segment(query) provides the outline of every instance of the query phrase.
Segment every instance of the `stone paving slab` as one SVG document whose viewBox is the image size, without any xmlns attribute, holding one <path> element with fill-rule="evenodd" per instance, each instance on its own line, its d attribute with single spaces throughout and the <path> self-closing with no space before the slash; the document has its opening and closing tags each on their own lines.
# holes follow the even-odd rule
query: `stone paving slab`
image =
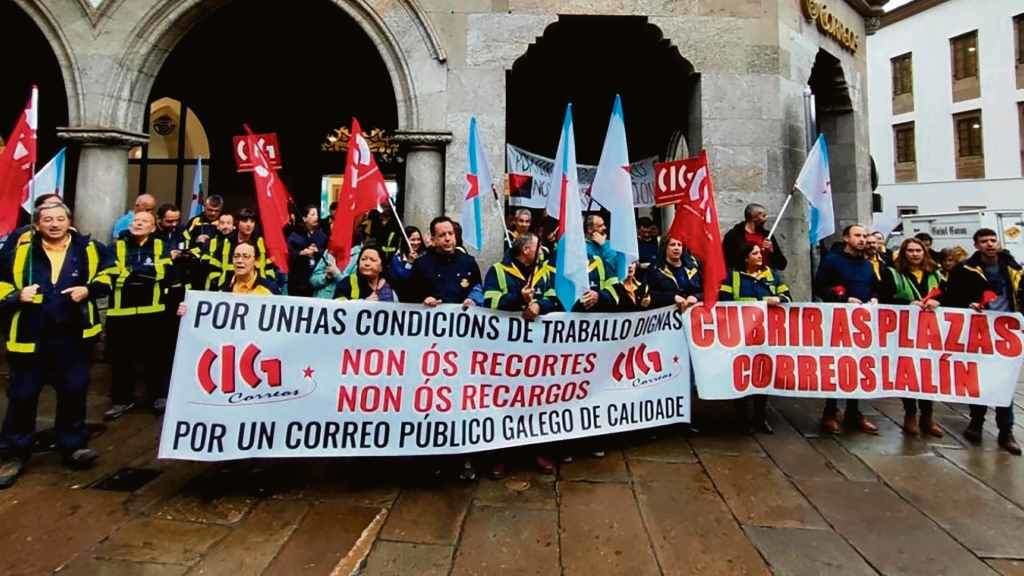
<svg viewBox="0 0 1024 576">
<path fill-rule="evenodd" d="M 987 561 L 989 565 L 997 571 L 1003 576 L 1024 576 L 1024 560 L 991 559 Z"/>
<path fill-rule="evenodd" d="M 229 533 L 228 528 L 221 526 L 145 518 L 135 520 L 123 525 L 95 550 L 94 557 L 104 559 L 175 564 L 188 566 L 198 561 L 203 553 Z"/>
<path fill-rule="evenodd" d="M 752 436 L 735 432 L 723 433 L 702 430 L 701 433 L 690 438 L 690 444 L 699 458 L 706 454 L 724 454 L 731 455 L 746 454 L 763 455 L 764 451 L 756 439 Z"/>
<path fill-rule="evenodd" d="M 632 488 L 628 485 L 575 482 L 558 482 L 560 501 L 561 555 L 563 574 L 589 576 L 596 573 L 625 574 L 632 576 L 658 575 L 659 570 L 637 507 Z"/>
<path fill-rule="evenodd" d="M 873 472 L 856 456 L 849 452 L 832 436 L 809 439 L 810 445 L 827 459 L 830 465 L 845 478 L 852 481 L 877 481 L 877 475 Z"/>
<path fill-rule="evenodd" d="M 765 575 L 770 572 L 761 557 L 733 518 L 728 508 L 699 464 L 682 464 L 645 461 L 637 461 L 631 464 L 640 509 L 663 574 L 668 575 Z"/>
<path fill-rule="evenodd" d="M 934 520 L 960 542 L 980 557 L 1024 558 L 1024 541 L 1020 532 L 1024 527 L 1024 511 L 975 479 L 949 461 L 933 455 L 909 457 L 869 455 L 864 458 L 897 492 Z"/>
<path fill-rule="evenodd" d="M 557 512 L 546 510 L 532 510 L 503 507 L 475 506 L 469 511 L 450 576 L 469 576 L 497 574 L 512 576 L 557 576 L 561 574 L 559 559 L 559 536 L 557 532 Z"/>
<path fill-rule="evenodd" d="M 794 478 L 839 478 L 838 473 L 825 456 L 818 451 L 783 418 L 772 418 L 775 434 L 759 434 L 756 439 L 777 467 L 787 476 Z"/>
<path fill-rule="evenodd" d="M 1024 458 L 1011 455 L 1005 451 L 951 450 L 938 450 L 942 456 L 949 460 L 1005 497 L 1024 509 Z"/>
<path fill-rule="evenodd" d="M 706 454 L 700 459 L 719 492 L 741 524 L 767 527 L 828 529 L 828 525 L 778 468 L 767 458 L 751 455 L 732 456 L 716 454 Z"/>
<path fill-rule="evenodd" d="M 188 570 L 187 566 L 144 562 L 134 562 L 89 558 L 74 561 L 59 572 L 60 576 L 181 576 Z"/>
<path fill-rule="evenodd" d="M 649 431 L 640 431 L 631 435 L 631 444 L 625 448 L 624 452 L 627 460 L 642 459 L 669 462 L 682 462 L 693 463 L 697 461 L 687 436 L 678 426 L 654 428 Z"/>
<path fill-rule="evenodd" d="M 492 480 L 485 478 L 479 480 L 475 500 L 477 504 L 492 506 L 505 506 L 521 508 L 555 510 L 557 506 L 554 476 L 542 474 L 538 472 L 522 472 L 500 480 Z"/>
<path fill-rule="evenodd" d="M 475 487 L 472 483 L 456 480 L 440 485 L 431 485 L 403 490 L 390 513 L 381 531 L 381 537 L 388 540 L 426 544 L 438 544 L 451 545 L 455 543 L 469 506 Z"/>
<path fill-rule="evenodd" d="M 207 554 L 189 571 L 190 575 L 210 574 L 230 574 L 234 576 L 259 576 L 265 569 L 293 532 L 309 506 L 306 502 L 273 500 L 268 499 L 260 502 L 244 520 L 225 538 L 213 546 Z"/>
<path fill-rule="evenodd" d="M 849 544 L 838 535 L 831 531 L 794 528 L 772 528 L 752 526 L 745 526 L 745 532 L 769 563 L 775 576 L 817 576 L 825 574 L 829 576 L 873 576 L 877 574 Z"/>
<path fill-rule="evenodd" d="M 0 573 L 8 576 L 37 574 L 51 571 L 97 543 L 118 526 L 131 520 L 121 505 L 125 497 L 123 494 L 108 493 L 98 494 L 92 491 L 70 490 L 59 487 L 37 487 L 15 493 L 9 490 L 16 498 L 0 512 L 0 562 Z"/>
<path fill-rule="evenodd" d="M 819 480 L 797 480 L 797 485 L 840 535 L 852 544 L 876 569 L 887 575 L 909 575 L 932 576 L 936 574 L 947 574 L 951 576 L 992 575 L 994 571 L 938 527 L 928 518 L 881 483 Z"/>
<path fill-rule="evenodd" d="M 452 566 L 453 546 L 394 542 L 378 540 L 367 560 L 360 576 L 405 576 L 414 574 L 418 576 L 447 576 Z"/>
<path fill-rule="evenodd" d="M 621 450 L 613 450 L 606 453 L 605 457 L 594 457 L 588 454 L 575 457 L 572 463 L 563 463 L 560 467 L 559 474 L 560 478 L 570 481 L 613 482 L 628 482 L 629 474 Z"/>
<path fill-rule="evenodd" d="M 341 502 L 324 502 L 311 507 L 280 551 L 263 574 L 267 576 L 277 575 L 286 576 L 299 573 L 311 575 L 329 575 L 342 558 L 349 552 L 365 530 L 380 512 L 379 508 L 357 506 Z"/>
</svg>

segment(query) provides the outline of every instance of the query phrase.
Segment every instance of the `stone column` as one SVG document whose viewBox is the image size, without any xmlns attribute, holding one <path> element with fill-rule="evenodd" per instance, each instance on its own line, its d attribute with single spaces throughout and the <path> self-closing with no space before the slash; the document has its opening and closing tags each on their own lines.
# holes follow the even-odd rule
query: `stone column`
<svg viewBox="0 0 1024 576">
<path fill-rule="evenodd" d="M 148 135 L 112 129 L 75 127 L 58 129 L 58 135 L 61 139 L 81 146 L 77 175 L 74 214 L 74 222 L 77 229 L 105 243 L 109 241 L 111 230 L 116 219 L 126 211 L 125 200 L 127 186 L 128 148 L 148 142 Z"/>
<path fill-rule="evenodd" d="M 427 228 L 431 219 L 444 213 L 445 161 L 445 146 L 453 140 L 449 131 L 398 131 L 392 139 L 405 149 L 405 178 L 403 220 L 404 224 L 418 227 L 425 234 L 429 233 Z"/>
</svg>

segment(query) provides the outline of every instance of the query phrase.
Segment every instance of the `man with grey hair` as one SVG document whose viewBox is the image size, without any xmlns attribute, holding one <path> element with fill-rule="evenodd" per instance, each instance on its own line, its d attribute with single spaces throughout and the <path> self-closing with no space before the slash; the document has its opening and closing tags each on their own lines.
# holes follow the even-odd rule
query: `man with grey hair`
<svg viewBox="0 0 1024 576">
<path fill-rule="evenodd" d="M 44 384 L 49 382 L 57 390 L 57 409 L 55 425 L 58 446 L 66 466 L 74 468 L 90 468 L 99 454 L 87 447 L 88 435 L 85 424 L 87 392 L 92 344 L 102 329 L 95 301 L 110 294 L 113 260 L 103 245 L 75 231 L 71 226 L 71 211 L 62 203 L 49 203 L 37 207 L 33 217 L 33 229 L 24 231 L 15 240 L 14 248 L 0 257 L 0 309 L 11 316 L 6 346 L 10 372 L 7 410 L 0 433 L 0 453 L 5 459 L 0 468 L 0 489 L 11 487 L 25 467 L 32 449 L 39 396 Z"/>
<path fill-rule="evenodd" d="M 118 219 L 115 223 L 112 230 L 112 240 L 118 239 L 123 233 L 129 229 L 133 221 L 135 213 L 142 212 L 149 212 L 155 215 L 156 201 L 155 197 L 149 194 L 142 194 L 137 196 L 132 209 Z"/>
<path fill-rule="evenodd" d="M 743 246 L 748 243 L 758 246 L 763 252 L 765 266 L 780 271 L 785 270 L 788 263 L 777 241 L 776 237 L 768 238 L 768 232 L 765 226 L 768 219 L 767 210 L 762 204 L 750 203 L 744 208 L 744 221 L 737 224 L 726 233 L 723 239 L 723 251 L 729 268 L 744 269 L 743 261 L 738 261 L 741 257 Z"/>
</svg>

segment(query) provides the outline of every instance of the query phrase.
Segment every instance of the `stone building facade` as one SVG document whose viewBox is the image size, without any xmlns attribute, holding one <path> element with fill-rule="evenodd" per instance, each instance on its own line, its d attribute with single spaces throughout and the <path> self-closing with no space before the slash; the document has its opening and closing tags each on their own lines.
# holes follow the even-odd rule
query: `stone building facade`
<svg viewBox="0 0 1024 576">
<path fill-rule="evenodd" d="M 866 94 L 866 35 L 886 0 L 403 0 L 304 0 L 333 3 L 362 29 L 375 45 L 391 79 L 397 111 L 396 139 L 403 147 L 405 214 L 407 222 L 423 226 L 440 211 L 457 214 L 465 164 L 468 117 L 475 115 L 484 134 L 493 172 L 502 173 L 507 124 L 506 82 L 515 63 L 563 18 L 582 15 L 640 16 L 692 68 L 686 133 L 688 149 L 707 148 L 712 162 L 723 230 L 741 217 L 744 204 L 759 201 L 774 214 L 784 202 L 804 158 L 807 140 L 804 90 L 811 85 L 815 93 L 818 126 L 829 137 L 838 226 L 869 219 L 871 213 Z M 129 148 L 147 140 L 141 131 L 155 81 L 167 57 L 193 27 L 231 2 L 224 0 L 7 0 L 28 14 L 48 41 L 59 65 L 67 95 L 67 125 L 57 129 L 61 138 L 79 148 L 76 178 L 76 215 L 79 228 L 105 237 L 114 219 L 124 211 Z M 802 202 L 793 202 L 779 228 L 785 249 L 794 256 L 788 276 L 806 297 L 809 269 L 806 216 Z M 485 256 L 498 254 L 500 231 L 496 231 Z"/>
</svg>

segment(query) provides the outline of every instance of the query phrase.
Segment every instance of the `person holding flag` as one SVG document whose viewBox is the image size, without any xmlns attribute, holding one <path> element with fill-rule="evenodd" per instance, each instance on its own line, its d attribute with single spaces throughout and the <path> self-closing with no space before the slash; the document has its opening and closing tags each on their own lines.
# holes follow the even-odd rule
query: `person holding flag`
<svg viewBox="0 0 1024 576">
<path fill-rule="evenodd" d="M 356 239 L 356 226 L 366 213 L 386 203 L 390 204 L 390 199 L 383 176 L 378 167 L 357 119 L 353 117 L 345 165 L 345 175 L 337 206 L 336 213 L 332 215 L 332 228 L 327 247 L 335 259 L 335 266 L 342 271 L 347 267 L 352 256 L 352 246 Z M 395 214 L 395 218 L 398 228 L 402 227 Z"/>
<path fill-rule="evenodd" d="M 656 304 L 660 306 L 675 303 L 682 310 L 700 300 L 707 306 L 713 306 L 718 299 L 720 283 L 726 278 L 726 267 L 718 221 L 717 206 L 707 153 L 704 149 L 695 157 L 679 161 L 681 171 L 688 175 L 684 196 L 676 201 L 676 214 L 663 246 L 662 263 L 649 279 Z"/>
<path fill-rule="evenodd" d="M 591 235 L 588 239 L 588 255 L 592 256 L 590 242 L 594 242 L 604 252 L 601 256 L 607 259 L 610 255 L 612 262 L 606 262 L 609 266 L 609 274 L 619 278 L 625 278 L 628 264 L 639 259 L 639 252 L 633 198 L 633 192 L 621 97 L 616 95 L 599 163 L 590 192 L 591 199 L 597 202 L 610 213 L 611 233 L 607 236 L 607 226 L 600 232 L 601 236 Z"/>
<path fill-rule="evenodd" d="M 555 292 L 564 309 L 570 310 L 579 302 L 586 308 L 592 308 L 597 304 L 598 296 L 591 288 L 580 199 L 571 103 L 567 105 L 551 178 L 552 185 L 545 208 L 548 215 L 557 221 L 555 253 Z"/>
<path fill-rule="evenodd" d="M 186 248 L 193 251 L 195 257 L 200 257 L 211 239 L 216 235 L 218 221 L 224 207 L 224 201 L 221 196 L 215 194 L 207 197 L 203 202 L 203 209 L 202 213 L 191 217 L 185 225 L 183 235 L 186 242 Z"/>
<path fill-rule="evenodd" d="M 562 309 L 555 295 L 552 283 L 551 268 L 539 261 L 539 237 L 527 231 L 517 237 L 501 262 L 496 263 L 488 270 L 484 283 L 484 301 L 490 309 L 520 312 L 525 320 L 533 320 L 541 315 Z M 492 479 L 500 479 L 506 476 L 506 463 L 501 455 L 504 451 L 493 453 L 490 475 Z M 536 456 L 536 462 L 541 471 L 551 474 L 554 470 L 554 462 L 546 456 Z"/>
<path fill-rule="evenodd" d="M 816 246 L 826 238 L 836 232 L 832 196 L 828 148 L 824 134 L 820 134 L 807 157 L 794 185 L 806 198 L 810 207 L 809 239 L 812 246 Z"/>
</svg>

